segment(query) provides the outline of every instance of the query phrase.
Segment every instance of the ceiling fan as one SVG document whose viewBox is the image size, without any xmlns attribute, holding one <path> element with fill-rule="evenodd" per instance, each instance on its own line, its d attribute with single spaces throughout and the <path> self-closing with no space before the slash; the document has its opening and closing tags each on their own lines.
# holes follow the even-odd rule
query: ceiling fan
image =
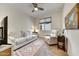
<svg viewBox="0 0 79 59">
<path fill-rule="evenodd" d="M 44 9 L 40 7 L 39 8 L 37 3 L 32 3 L 33 7 L 33 8 L 32 12 L 40 10 L 43 11 Z"/>
</svg>

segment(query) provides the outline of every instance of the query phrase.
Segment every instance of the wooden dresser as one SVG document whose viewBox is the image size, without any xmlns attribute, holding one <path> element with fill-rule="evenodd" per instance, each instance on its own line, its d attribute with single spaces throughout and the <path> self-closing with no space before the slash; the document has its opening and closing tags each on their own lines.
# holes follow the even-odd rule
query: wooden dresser
<svg viewBox="0 0 79 59">
<path fill-rule="evenodd" d="M 57 44 L 58 48 L 59 48 L 65 51 L 65 36 L 63 34 L 62 36 L 58 36 L 57 40 Z"/>
<path fill-rule="evenodd" d="M 9 45 L 1 45 L 0 48 L 0 56 L 11 56 L 12 52 L 11 48 L 12 49 L 11 47 L 13 46 Z"/>
</svg>

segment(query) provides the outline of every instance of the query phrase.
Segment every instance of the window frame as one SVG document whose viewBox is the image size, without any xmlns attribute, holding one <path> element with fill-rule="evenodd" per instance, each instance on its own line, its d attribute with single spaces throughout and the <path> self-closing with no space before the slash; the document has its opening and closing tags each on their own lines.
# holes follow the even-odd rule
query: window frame
<svg viewBox="0 0 79 59">
<path fill-rule="evenodd" d="M 47 21 L 45 22 L 46 21 L 42 22 L 39 21 L 39 26 L 40 31 L 50 31 L 52 30 L 52 18 L 50 17 L 45 17 L 47 18 L 43 18 L 39 20 L 44 20 L 50 18 L 50 21 L 48 22 Z M 44 23 L 50 23 L 51 25 L 50 30 L 46 30 L 45 28 L 45 24 Z M 43 23 L 44 25 L 44 30 L 41 28 L 43 27 L 40 27 Z"/>
</svg>

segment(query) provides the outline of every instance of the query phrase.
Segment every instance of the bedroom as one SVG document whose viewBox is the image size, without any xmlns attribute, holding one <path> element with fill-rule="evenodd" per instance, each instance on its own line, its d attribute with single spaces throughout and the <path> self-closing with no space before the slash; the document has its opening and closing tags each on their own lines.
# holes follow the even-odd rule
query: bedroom
<svg viewBox="0 0 79 59">
<path fill-rule="evenodd" d="M 66 56 L 67 54 L 68 53 L 61 50 L 62 49 L 57 49 L 57 46 L 53 47 L 51 47 L 46 43 L 45 43 L 43 39 L 49 39 L 49 36 L 47 35 L 51 35 L 51 31 L 54 30 L 58 30 L 60 33 L 58 34 L 62 34 L 61 33 L 62 32 L 64 27 L 64 23 L 63 19 L 67 14 L 69 10 L 71 10 L 75 4 L 71 3 L 72 4 L 56 3 L 38 3 L 38 7 L 41 7 L 45 9 L 43 10 L 37 10 L 33 12 L 32 11 L 34 7 L 32 3 L 10 3 L 12 4 L 6 3 L 2 3 L 4 4 L 0 4 L 0 22 L 5 18 L 3 17 L 8 16 L 8 41 L 7 39 L 8 43 L 12 44 L 13 48 L 12 46 L 12 55 L 17 56 L 28 56 L 28 55 L 32 56 L 36 55 L 34 56 L 50 56 L 59 55 L 63 56 L 62 55 Z M 38 20 L 42 19 L 47 18 L 50 17 L 51 23 L 50 31 L 40 31 L 39 24 L 40 26 L 39 22 L 41 22 Z M 74 55 L 74 53 L 71 53 L 72 51 L 67 52 L 71 55 Z M 70 6 L 69 9 L 65 9 L 69 6 L 68 5 Z M 53 52 L 51 51 L 53 48 L 55 52 Z M 42 49 L 39 48 L 43 47 L 42 48 Z M 47 20 L 49 21 L 48 18 Z M 75 54 L 77 53 L 76 51 Z M 71 6 L 72 8 L 70 8 Z M 48 46 L 49 48 L 48 50 Z M 50 49 L 50 52 L 49 50 L 49 49 Z M 56 48 L 56 52 L 55 50 Z M 37 52 L 38 50 L 38 54 Z M 67 11 L 64 11 L 65 10 Z M 47 28 L 48 30 L 48 27 Z M 54 42 L 55 44 L 55 41 Z"/>
</svg>

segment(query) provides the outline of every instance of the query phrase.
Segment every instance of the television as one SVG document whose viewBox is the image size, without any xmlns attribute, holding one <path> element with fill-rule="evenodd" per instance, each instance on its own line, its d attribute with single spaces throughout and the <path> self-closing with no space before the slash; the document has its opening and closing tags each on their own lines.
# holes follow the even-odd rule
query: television
<svg viewBox="0 0 79 59">
<path fill-rule="evenodd" d="M 1 22 L 1 23 L 0 32 L 1 30 L 0 35 L 0 45 L 3 44 L 7 44 L 7 40 L 8 36 L 7 37 L 8 30 L 7 26 L 8 28 L 8 16 L 6 16 L 6 18 L 5 16 Z"/>
<path fill-rule="evenodd" d="M 0 45 L 1 45 L 3 38 L 3 27 L 0 27 Z"/>
</svg>

